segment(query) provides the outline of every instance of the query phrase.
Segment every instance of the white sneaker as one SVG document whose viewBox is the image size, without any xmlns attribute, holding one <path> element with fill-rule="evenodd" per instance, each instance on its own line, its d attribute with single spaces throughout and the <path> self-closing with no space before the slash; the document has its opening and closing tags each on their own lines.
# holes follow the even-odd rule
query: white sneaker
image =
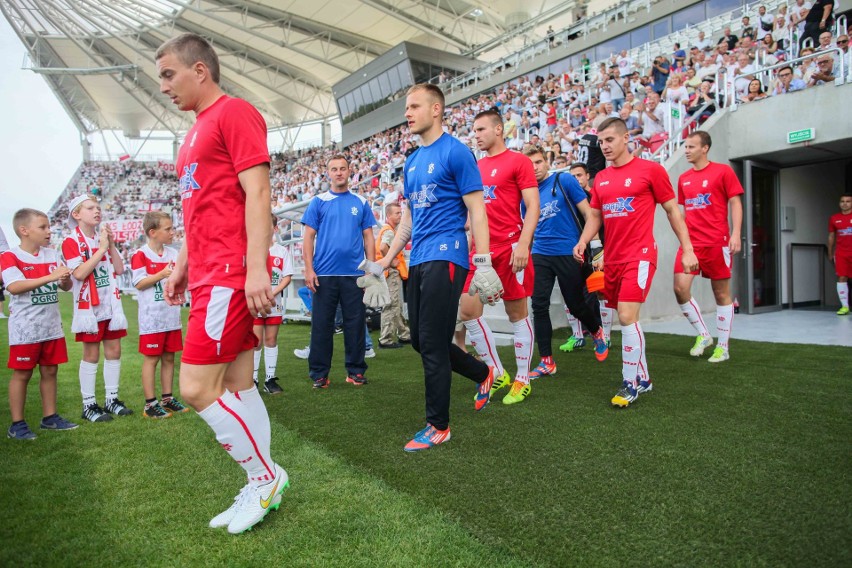
<svg viewBox="0 0 852 568">
<path fill-rule="evenodd" d="M 235 516 L 238 506 L 238 504 L 250 487 L 247 483 L 234 498 L 234 503 L 227 509 L 212 519 L 208 525 L 212 528 L 224 528 L 228 526 Z M 274 499 L 272 505 L 277 508 L 281 501 L 281 495 L 279 494 Z"/>
<path fill-rule="evenodd" d="M 696 337 L 694 345 L 690 350 L 690 356 L 697 357 L 703 355 L 705 349 L 713 345 L 714 341 L 712 337 L 708 336 L 702 336 L 700 335 Z"/>
<path fill-rule="evenodd" d="M 289 485 L 289 479 L 285 470 L 276 464 L 275 466 L 276 476 L 274 480 L 262 486 L 249 486 L 235 504 L 235 513 L 228 526 L 228 533 L 233 534 L 239 534 L 249 530 L 264 519 L 269 512 L 278 509 L 280 500 L 276 503 L 275 498 L 280 495 Z"/>
<path fill-rule="evenodd" d="M 307 346 L 303 349 L 294 349 L 294 354 L 297 358 L 304 359 L 308 359 L 310 352 L 310 346 Z"/>
<path fill-rule="evenodd" d="M 0 312 L 0 319 L 6 319 L 9 317 L 7 316 L 6 316 L 4 312 Z"/>
<path fill-rule="evenodd" d="M 374 358 L 376 355 L 375 350 L 371 348 L 367 350 L 366 349 L 364 357 L 367 358 Z"/>
</svg>

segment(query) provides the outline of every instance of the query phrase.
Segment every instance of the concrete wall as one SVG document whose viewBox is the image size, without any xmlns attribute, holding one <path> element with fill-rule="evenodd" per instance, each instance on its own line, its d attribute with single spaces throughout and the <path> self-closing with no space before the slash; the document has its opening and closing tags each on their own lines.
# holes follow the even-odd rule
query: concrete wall
<svg viewBox="0 0 852 568">
<path fill-rule="evenodd" d="M 782 284 L 782 297 L 785 304 L 789 301 L 788 278 L 788 251 L 790 242 L 827 244 L 827 218 L 838 210 L 838 200 L 843 191 L 846 162 L 841 161 L 784 169 L 780 173 L 780 207 L 791 207 L 795 209 L 796 231 L 782 231 L 780 249 L 783 253 L 781 264 Z M 823 252 L 810 249 L 796 249 L 793 265 L 795 303 L 819 300 L 819 257 Z M 829 305 L 837 304 L 833 266 L 826 258 L 825 269 L 825 298 Z"/>
</svg>

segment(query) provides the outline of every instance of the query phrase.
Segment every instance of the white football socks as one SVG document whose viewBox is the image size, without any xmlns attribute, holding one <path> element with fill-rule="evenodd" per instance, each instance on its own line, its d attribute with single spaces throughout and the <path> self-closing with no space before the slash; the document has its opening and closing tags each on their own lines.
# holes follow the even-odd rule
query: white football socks
<svg viewBox="0 0 852 568">
<path fill-rule="evenodd" d="M 110 360 L 105 359 L 103 372 L 106 395 L 106 402 L 108 403 L 118 398 L 119 383 L 121 363 L 120 359 Z"/>
<path fill-rule="evenodd" d="M 644 361 L 644 337 L 640 326 L 637 322 L 633 324 L 622 326 L 622 376 L 624 381 L 630 383 L 635 389 L 640 372 L 639 368 L 641 364 L 643 367 L 643 374 L 646 381 L 648 378 L 647 367 Z"/>
<path fill-rule="evenodd" d="M 264 347 L 264 357 L 266 373 L 266 380 L 276 377 L 276 373 L 278 357 L 278 347 L 277 345 L 273 347 Z"/>
<path fill-rule="evenodd" d="M 523 319 L 512 323 L 513 327 L 513 339 L 517 371 L 515 380 L 525 384 L 529 384 L 529 371 L 530 363 L 533 353 L 533 333 L 532 326 L 529 316 Z"/>
<path fill-rule="evenodd" d="M 837 291 L 840 302 L 842 307 L 849 308 L 849 282 L 837 282 Z"/>
<path fill-rule="evenodd" d="M 79 368 L 79 376 L 82 399 L 83 407 L 86 407 L 96 403 L 96 397 L 95 393 L 96 387 L 96 379 L 98 367 L 98 363 L 91 363 L 81 360 Z"/>
<path fill-rule="evenodd" d="M 717 305 L 717 321 L 718 341 L 717 346 L 727 351 L 731 330 L 732 322 L 734 315 L 733 303 L 726 306 L 721 306 Z"/>
<path fill-rule="evenodd" d="M 688 320 L 698 334 L 704 337 L 711 337 L 702 316 L 698 305 L 694 298 L 690 298 L 689 302 L 682 304 L 678 304 L 683 314 Z"/>
<path fill-rule="evenodd" d="M 471 345 L 475 348 L 477 353 L 488 367 L 495 367 L 497 371 L 497 376 L 501 376 L 505 371 L 497 353 L 495 340 L 492 332 L 482 317 L 476 319 L 463 322 L 470 336 Z"/>
<path fill-rule="evenodd" d="M 253 350 L 253 380 L 256 384 L 258 381 L 258 376 L 261 358 L 262 354 L 262 350 L 260 348 Z"/>
<path fill-rule="evenodd" d="M 267 434 L 258 427 L 251 428 L 255 422 L 251 419 L 249 407 L 227 389 L 214 403 L 199 413 L 215 433 L 217 441 L 246 472 L 250 485 L 259 486 L 274 480 L 275 468 L 270 456 L 270 448 L 266 438 Z"/>
</svg>

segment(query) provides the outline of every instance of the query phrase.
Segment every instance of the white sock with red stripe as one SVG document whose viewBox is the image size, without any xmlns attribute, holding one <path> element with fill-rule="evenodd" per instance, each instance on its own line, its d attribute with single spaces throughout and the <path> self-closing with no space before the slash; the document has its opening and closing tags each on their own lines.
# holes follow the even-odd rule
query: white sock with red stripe
<svg viewBox="0 0 852 568">
<path fill-rule="evenodd" d="M 837 291 L 840 302 L 842 307 L 849 308 L 849 299 L 848 282 L 837 282 Z"/>
<path fill-rule="evenodd" d="M 700 308 L 694 298 L 690 298 L 689 302 L 682 304 L 678 304 L 683 314 L 694 328 L 698 334 L 704 337 L 710 337 L 710 334 L 703 319 L 700 312 Z"/>
<path fill-rule="evenodd" d="M 614 311 L 612 308 L 607 307 L 605 300 L 600 300 L 600 312 L 601 322 L 603 329 L 603 334 L 606 341 L 610 340 L 613 321 Z"/>
<path fill-rule="evenodd" d="M 253 353 L 253 365 L 254 363 L 253 372 L 253 379 L 255 383 L 257 383 L 262 352 L 262 349 L 255 349 Z"/>
<path fill-rule="evenodd" d="M 108 403 L 118 398 L 121 362 L 119 358 L 114 360 L 105 360 L 103 372 L 106 396 L 106 402 Z"/>
<path fill-rule="evenodd" d="M 734 316 L 734 312 L 733 303 L 726 306 L 721 306 L 717 305 L 717 321 L 718 341 L 717 346 L 727 351 L 731 330 L 732 321 Z"/>
<path fill-rule="evenodd" d="M 86 407 L 96 403 L 96 380 L 98 368 L 98 364 L 81 361 L 79 369 L 79 376 L 82 399 L 83 407 Z"/>
<path fill-rule="evenodd" d="M 504 374 L 504 369 L 497 352 L 495 340 L 492 332 L 482 317 L 473 320 L 463 321 L 464 325 L 468 332 L 470 337 L 471 344 L 486 365 L 497 368 L 497 376 Z"/>
<path fill-rule="evenodd" d="M 278 358 L 278 347 L 277 345 L 273 347 L 264 347 L 264 356 L 266 375 L 266 380 L 276 377 L 277 364 Z"/>
<path fill-rule="evenodd" d="M 644 339 L 642 335 L 641 328 L 638 323 L 622 326 L 622 374 L 623 380 L 632 384 L 635 388 L 637 385 L 639 370 L 639 366 L 642 359 Z"/>
<path fill-rule="evenodd" d="M 263 437 L 267 435 L 257 427 L 251 429 L 250 408 L 227 389 L 214 403 L 199 413 L 215 433 L 217 441 L 246 472 L 250 484 L 258 486 L 268 483 L 275 477 L 274 464 L 270 458 L 269 444 Z"/>
<path fill-rule="evenodd" d="M 513 327 L 513 339 L 517 369 L 515 380 L 527 384 L 529 383 L 529 373 L 530 363 L 533 352 L 533 334 L 531 321 L 529 317 L 523 319 L 512 323 Z"/>
<path fill-rule="evenodd" d="M 263 441 L 267 448 L 271 443 L 271 427 L 268 413 L 260 393 L 257 386 L 253 385 L 250 389 L 235 392 L 235 396 L 245 405 L 249 412 L 251 431 L 256 431 L 258 439 Z"/>
<path fill-rule="evenodd" d="M 577 339 L 583 338 L 583 332 L 582 325 L 579 320 L 575 317 L 573 315 L 568 308 L 564 305 L 566 315 L 570 326 L 572 330 L 572 335 Z"/>
</svg>

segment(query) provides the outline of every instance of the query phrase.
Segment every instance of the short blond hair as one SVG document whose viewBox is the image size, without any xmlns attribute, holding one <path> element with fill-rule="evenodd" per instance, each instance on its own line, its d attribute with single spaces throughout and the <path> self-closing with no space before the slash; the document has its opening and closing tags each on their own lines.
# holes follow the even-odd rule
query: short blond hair
<svg viewBox="0 0 852 568">
<path fill-rule="evenodd" d="M 27 225 L 34 218 L 41 217 L 49 219 L 47 215 L 42 211 L 30 208 L 23 208 L 16 212 L 13 217 L 13 230 L 20 239 L 22 236 L 19 230 L 20 226 Z"/>
<path fill-rule="evenodd" d="M 148 211 L 143 218 L 143 230 L 147 238 L 149 231 L 159 229 L 163 221 L 171 220 L 170 214 L 160 211 Z"/>
</svg>

